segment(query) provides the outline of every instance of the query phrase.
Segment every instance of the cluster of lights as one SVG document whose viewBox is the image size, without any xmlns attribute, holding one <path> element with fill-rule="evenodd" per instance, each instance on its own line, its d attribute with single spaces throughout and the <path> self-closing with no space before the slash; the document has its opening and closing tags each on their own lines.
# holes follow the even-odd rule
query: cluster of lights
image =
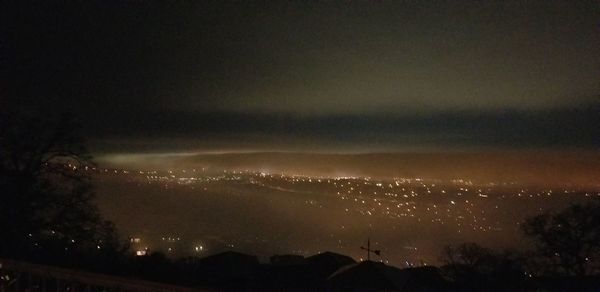
<svg viewBox="0 0 600 292">
<path fill-rule="evenodd" d="M 276 174 L 266 172 L 238 171 L 228 171 L 207 173 L 204 168 L 202 171 L 190 170 L 174 170 L 166 171 L 149 170 L 140 171 L 97 169 L 97 173 L 111 175 L 124 175 L 130 180 L 136 180 L 150 184 L 197 189 L 200 194 L 214 183 L 236 181 L 275 191 L 306 193 L 317 193 L 340 200 L 340 204 L 328 204 L 326 200 L 316 196 L 302 199 L 303 205 L 310 208 L 332 211 L 339 210 L 354 220 L 361 220 L 359 216 L 364 216 L 366 221 L 370 217 L 385 218 L 392 219 L 390 227 L 393 231 L 397 227 L 394 222 L 411 224 L 424 223 L 434 226 L 443 226 L 460 234 L 468 232 L 482 234 L 517 229 L 520 222 L 518 216 L 501 216 L 514 210 L 509 210 L 509 201 L 522 200 L 537 202 L 532 200 L 559 199 L 563 197 L 581 195 L 583 197 L 600 196 L 600 192 L 576 187 L 561 189 L 546 189 L 525 188 L 514 182 L 496 182 L 476 183 L 468 179 L 457 179 L 446 181 L 421 178 L 406 178 L 376 179 L 369 177 L 340 176 L 336 177 Z M 176 249 L 200 253 L 206 250 L 204 246 L 194 242 L 186 242 Z M 350 246 L 337 235 L 332 233 L 331 237 L 340 249 Z M 181 238 L 168 236 L 162 239 L 166 244 L 178 242 Z M 346 232 L 348 226 L 340 223 L 339 232 Z M 309 250 L 299 250 L 298 253 L 309 254 Z M 169 252 L 175 252 L 175 246 L 169 246 Z M 137 251 L 146 254 L 147 248 L 142 248 Z M 232 248 L 236 246 L 232 243 L 226 245 Z M 419 251 L 416 246 L 411 252 Z M 262 241 L 257 237 L 256 242 Z"/>
</svg>

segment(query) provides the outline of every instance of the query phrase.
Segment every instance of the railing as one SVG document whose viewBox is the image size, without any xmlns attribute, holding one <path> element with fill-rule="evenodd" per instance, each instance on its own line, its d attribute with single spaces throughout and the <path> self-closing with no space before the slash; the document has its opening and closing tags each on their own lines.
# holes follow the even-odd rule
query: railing
<svg viewBox="0 0 600 292">
<path fill-rule="evenodd" d="M 19 291 L 40 291 L 44 292 L 55 291 L 166 291 L 173 291 L 177 292 L 192 291 L 199 291 L 189 288 L 163 284 L 147 281 L 107 275 L 60 268 L 5 259 L 0 258 L 0 292 Z"/>
</svg>

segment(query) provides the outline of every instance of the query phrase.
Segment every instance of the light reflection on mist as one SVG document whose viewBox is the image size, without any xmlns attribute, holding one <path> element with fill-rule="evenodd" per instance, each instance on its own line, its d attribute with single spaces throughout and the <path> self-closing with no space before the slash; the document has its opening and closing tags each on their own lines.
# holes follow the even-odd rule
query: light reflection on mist
<svg viewBox="0 0 600 292">
<path fill-rule="evenodd" d="M 383 251 L 382 261 L 399 266 L 406 262 L 417 263 L 424 262 L 435 263 L 444 245 L 466 242 L 476 242 L 494 248 L 516 247 L 524 242 L 518 225 L 526 217 L 547 210 L 558 210 L 568 204 L 600 198 L 600 193 L 583 188 L 533 187 L 517 183 L 501 184 L 496 183 L 480 184 L 461 179 L 448 181 L 423 179 L 383 179 L 359 177 L 338 177 L 332 178 L 270 174 L 272 168 L 256 168 L 263 172 L 245 171 L 213 171 L 204 168 L 136 172 L 102 169 L 96 175 L 99 204 L 106 216 L 115 222 L 124 235 L 138 238 L 153 250 L 167 250 L 171 256 L 188 256 L 200 242 L 206 248 L 201 255 L 232 249 L 259 255 L 263 260 L 274 254 L 289 253 L 308 255 L 327 250 L 343 253 L 359 259 L 363 253 L 357 248 L 369 235 Z M 299 155 L 301 159 L 313 158 L 306 163 L 327 163 L 332 161 L 332 157 Z M 286 153 L 286 165 L 299 162 Z M 177 238 L 177 244 L 166 242 L 162 238 Z M 223 163 L 223 155 L 209 156 Z M 185 159 L 199 159 L 196 154 Z M 201 157 L 202 163 L 207 163 L 206 157 Z M 267 154 L 259 153 L 259 159 Z"/>
<path fill-rule="evenodd" d="M 552 186 L 600 186 L 600 154 L 593 152 L 543 151 L 497 152 L 408 153 L 327 154 L 289 152 L 261 152 L 247 151 L 243 152 L 211 151 L 209 152 L 185 152 L 138 154 L 107 154 L 97 157 L 99 164 L 111 167 L 146 170 L 195 169 L 204 169 L 210 171 L 249 171 L 279 174 L 333 177 L 349 176 L 383 178 L 405 177 L 448 180 L 457 179 L 468 179 L 483 183 L 492 182 L 517 182 L 525 184 Z"/>
</svg>

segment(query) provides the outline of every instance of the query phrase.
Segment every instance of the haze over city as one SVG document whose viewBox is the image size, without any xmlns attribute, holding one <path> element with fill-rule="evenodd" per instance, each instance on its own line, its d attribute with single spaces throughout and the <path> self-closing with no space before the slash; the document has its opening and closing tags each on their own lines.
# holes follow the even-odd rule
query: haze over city
<svg viewBox="0 0 600 292">
<path fill-rule="evenodd" d="M 262 264 L 275 254 L 289 254 L 307 257 L 327 250 L 349 256 L 360 263 L 372 254 L 363 247 L 366 241 L 380 252 L 372 260 L 403 268 L 447 264 L 443 248 L 471 242 L 497 250 L 525 250 L 535 246 L 522 234 L 528 218 L 562 210 L 574 204 L 593 204 L 600 198 L 600 37 L 599 29 L 600 7 L 596 1 L 549 1 L 12 1 L 0 3 L 0 119 L 5 125 L 0 134 L 0 143 L 9 150 L 1 157 L 0 182 L 7 194 L 34 186 L 47 187 L 55 170 L 66 178 L 80 177 L 91 186 L 69 188 L 53 177 L 51 193 L 61 190 L 96 194 L 85 198 L 98 207 L 98 217 L 114 223 L 116 237 L 128 243 L 128 255 L 143 257 L 157 252 L 172 260 L 187 256 L 203 257 L 230 250 L 256 255 Z M 15 178 L 25 177 L 22 165 L 39 165 L 35 172 L 45 183 L 35 184 Z M 14 239 L 23 234 L 26 243 L 37 235 L 28 223 L 14 228 Z M 53 205 L 44 200 L 20 204 L 26 211 Z M 47 223 L 38 234 L 57 234 Z M 16 244 L 0 250 L 0 257 L 11 254 Z M 71 119 L 64 125 L 60 117 L 66 112 Z M 102 250 L 102 239 L 92 245 Z M 76 242 L 65 234 L 64 242 Z"/>
</svg>

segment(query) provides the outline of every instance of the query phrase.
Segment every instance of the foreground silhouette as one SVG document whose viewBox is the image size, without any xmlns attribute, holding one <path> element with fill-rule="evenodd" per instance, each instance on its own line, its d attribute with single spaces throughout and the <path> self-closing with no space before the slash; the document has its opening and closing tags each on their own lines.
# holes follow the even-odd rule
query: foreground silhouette
<svg viewBox="0 0 600 292">
<path fill-rule="evenodd" d="M 531 254 L 535 257 L 533 263 L 540 273 L 556 275 L 584 277 L 583 276 L 597 275 L 600 271 L 600 208 L 597 202 L 583 205 L 574 205 L 557 214 L 547 213 L 528 219 L 523 226 L 524 233 L 533 240 L 535 245 L 535 251 Z"/>
<path fill-rule="evenodd" d="M 559 212 L 548 212 L 526 219 L 522 226 L 523 233 L 533 246 L 530 250 L 519 251 L 513 250 L 497 251 L 485 248 L 473 243 L 466 243 L 455 247 L 449 246 L 444 249 L 443 255 L 446 265 L 442 267 L 443 271 L 461 290 L 478 291 L 538 291 L 599 291 L 600 287 L 600 204 L 596 201 L 582 205 L 572 205 Z"/>
<path fill-rule="evenodd" d="M 73 117 L 65 114 L 57 117 L 40 118 L 46 115 L 24 113 L 4 106 L 0 111 L 0 182 L 0 228 L 2 235 L 0 242 L 0 256 L 78 267 L 85 267 L 102 270 L 116 263 L 122 256 L 125 248 L 118 239 L 113 224 L 102 219 L 93 201 L 94 195 L 89 177 L 81 170 L 93 166 L 90 155 L 78 130 L 78 125 Z"/>
<path fill-rule="evenodd" d="M 597 277 L 564 277 L 534 276 L 520 271 L 522 267 L 510 265 L 499 255 L 490 254 L 488 250 L 468 244 L 457 249 L 469 253 L 455 262 L 441 267 L 426 266 L 401 269 L 378 262 L 368 261 L 357 262 L 346 256 L 330 252 L 326 252 L 309 257 L 294 256 L 290 262 L 277 260 L 261 264 L 255 256 L 229 251 L 202 258 L 188 258 L 172 261 L 158 253 L 130 259 L 128 277 L 117 277 L 62 269 L 0 259 L 0 288 L 4 291 L 22 291 L 17 288 L 41 291 L 45 288 L 62 287 L 58 290 L 84 291 L 91 286 L 100 291 L 123 289 L 127 291 L 338 291 L 597 291 L 600 283 Z M 11 284 L 3 279 L 14 279 Z"/>
</svg>

